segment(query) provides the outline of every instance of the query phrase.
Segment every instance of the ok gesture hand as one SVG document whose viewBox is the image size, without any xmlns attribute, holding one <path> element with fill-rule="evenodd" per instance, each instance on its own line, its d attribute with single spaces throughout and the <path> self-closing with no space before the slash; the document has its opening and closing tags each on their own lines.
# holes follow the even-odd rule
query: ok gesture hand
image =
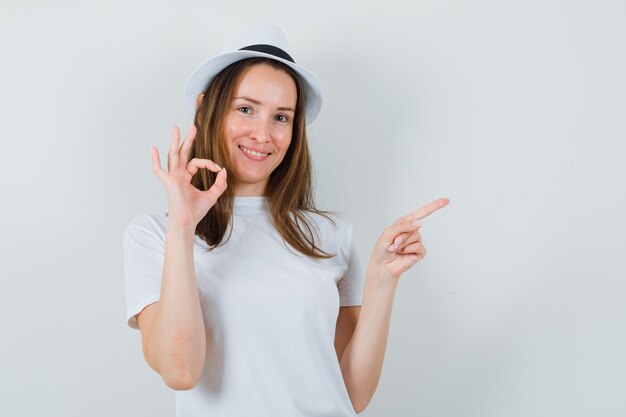
<svg viewBox="0 0 626 417">
<path fill-rule="evenodd" d="M 398 279 L 402 273 L 409 269 L 425 256 L 426 250 L 423 244 L 419 231 L 422 226 L 421 218 L 422 219 L 450 203 L 448 198 L 441 198 L 428 204 L 413 212 L 399 218 L 390 226 L 385 229 L 376 243 L 372 255 L 370 262 L 370 266 L 374 266 L 384 271 L 386 275 L 392 278 Z"/>
<path fill-rule="evenodd" d="M 182 146 L 180 146 L 180 130 L 175 126 L 172 132 L 172 140 L 168 155 L 168 168 L 167 172 L 161 166 L 157 147 L 152 147 L 153 172 L 162 181 L 166 188 L 168 200 L 168 225 L 195 228 L 225 190 L 227 186 L 226 177 L 226 169 L 221 167 L 209 159 L 194 158 L 188 162 L 189 152 L 196 133 L 195 125 L 191 125 Z M 202 191 L 191 184 L 191 179 L 201 168 L 210 170 L 214 172 L 218 172 L 215 183 L 206 191 Z"/>
</svg>

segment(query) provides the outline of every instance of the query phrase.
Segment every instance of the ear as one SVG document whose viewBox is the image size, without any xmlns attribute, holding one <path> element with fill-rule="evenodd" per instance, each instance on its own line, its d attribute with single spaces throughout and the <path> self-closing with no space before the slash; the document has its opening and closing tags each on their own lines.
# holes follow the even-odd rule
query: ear
<svg viewBox="0 0 626 417">
<path fill-rule="evenodd" d="M 201 103 L 204 96 L 204 93 L 200 93 L 202 94 L 199 94 L 196 100 L 196 110 L 197 110 Z"/>
</svg>

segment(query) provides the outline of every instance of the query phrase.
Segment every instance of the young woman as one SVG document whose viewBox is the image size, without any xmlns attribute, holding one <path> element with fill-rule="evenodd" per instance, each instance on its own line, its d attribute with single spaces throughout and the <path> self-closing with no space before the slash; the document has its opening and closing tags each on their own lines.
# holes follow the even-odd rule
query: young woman
<svg viewBox="0 0 626 417">
<path fill-rule="evenodd" d="M 295 63 L 287 51 L 285 36 L 274 26 L 260 26 L 243 35 L 223 53 L 204 62 L 194 71 L 187 85 L 187 99 L 196 105 L 195 120 L 181 146 L 179 129 L 174 127 L 166 171 L 161 166 L 157 148 L 152 149 L 153 171 L 167 189 L 168 211 L 137 215 L 124 232 L 124 254 L 128 325 L 141 331 L 144 357 L 169 387 L 176 390 L 176 408 L 178 417 L 205 416 L 353 416 L 364 409 L 372 398 L 381 373 L 394 295 L 400 276 L 426 254 L 419 231 L 422 218 L 449 203 L 447 199 L 438 200 L 398 220 L 384 231 L 375 245 L 367 268 L 360 260 L 352 224 L 336 215 L 315 209 L 311 184 L 311 164 L 305 128 L 318 114 L 321 104 L 321 89 L 314 75 Z"/>
</svg>

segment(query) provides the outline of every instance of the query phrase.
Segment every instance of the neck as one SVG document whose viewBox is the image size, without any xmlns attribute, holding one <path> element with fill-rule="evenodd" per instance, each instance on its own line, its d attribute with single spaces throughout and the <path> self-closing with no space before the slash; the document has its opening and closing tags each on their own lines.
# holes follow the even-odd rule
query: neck
<svg viewBox="0 0 626 417">
<path fill-rule="evenodd" d="M 269 196 L 269 192 L 267 191 L 267 187 L 260 187 L 256 184 L 239 184 L 235 186 L 234 196 L 238 197 L 261 196 L 265 196 L 265 197 Z"/>
</svg>

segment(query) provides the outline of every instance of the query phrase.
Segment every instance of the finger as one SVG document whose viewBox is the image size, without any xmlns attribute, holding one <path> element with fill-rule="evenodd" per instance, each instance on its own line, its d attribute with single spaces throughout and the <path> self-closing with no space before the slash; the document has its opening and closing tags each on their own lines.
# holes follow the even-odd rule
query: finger
<svg viewBox="0 0 626 417">
<path fill-rule="evenodd" d="M 190 150 L 197 132 L 195 125 L 192 124 L 189 128 L 187 135 L 182 145 L 179 153 L 180 153 L 179 157 L 181 161 L 186 164 L 188 159 Z"/>
<path fill-rule="evenodd" d="M 158 150 L 156 147 L 152 146 L 151 148 L 152 158 L 152 165 L 153 171 L 157 176 L 159 179 L 164 180 L 164 175 L 165 177 L 166 173 L 161 166 Z"/>
<path fill-rule="evenodd" d="M 180 143 L 180 132 L 178 127 L 174 126 L 172 130 L 172 140 L 168 154 L 168 171 L 170 171 L 176 167 L 178 162 L 178 154 Z"/>
<path fill-rule="evenodd" d="M 449 202 L 449 198 L 441 198 L 434 201 L 424 206 L 412 213 L 407 216 L 405 216 L 414 219 L 421 219 L 446 206 Z"/>
<path fill-rule="evenodd" d="M 398 250 L 400 244 L 404 241 L 404 236 L 402 235 L 398 235 L 400 236 L 396 237 L 390 246 L 389 245 L 387 249 L 389 252 L 393 252 L 397 250 Z"/>
<path fill-rule="evenodd" d="M 224 167 L 217 175 L 215 183 L 207 190 L 203 192 L 213 206 L 217 200 L 227 188 L 227 180 L 226 182 L 227 177 L 226 168 Z"/>
<path fill-rule="evenodd" d="M 200 168 L 206 168 L 211 170 L 215 172 L 219 172 L 222 168 L 212 160 L 208 159 L 193 158 L 187 165 L 186 169 L 192 177 L 194 176 Z"/>
<path fill-rule="evenodd" d="M 442 198 L 432 202 L 416 211 L 401 217 L 397 219 L 394 223 L 395 224 L 399 223 L 408 219 L 420 219 L 426 216 L 442 207 L 443 207 L 449 203 L 449 199 L 445 198 Z M 418 217 L 418 213 L 422 212 L 422 217 Z"/>
<path fill-rule="evenodd" d="M 396 254 L 406 255 L 411 254 L 418 255 L 419 259 L 423 258 L 426 254 L 426 249 L 422 243 L 421 242 L 417 242 L 396 251 Z"/>
<path fill-rule="evenodd" d="M 399 218 L 393 223 L 394 225 L 404 221 L 407 219 L 407 216 L 403 216 Z"/>
<path fill-rule="evenodd" d="M 401 234 L 407 233 L 403 239 L 406 239 L 407 234 L 418 229 L 422 226 L 422 222 L 418 220 L 413 221 L 405 221 L 400 223 L 394 224 L 385 229 L 382 235 L 382 242 L 385 247 L 392 245 Z"/>
<path fill-rule="evenodd" d="M 395 238 L 394 239 L 391 244 L 387 249 L 390 253 L 398 250 L 417 241 L 421 241 L 421 235 L 419 232 L 420 225 L 417 229 L 411 232 L 402 233 Z"/>
<path fill-rule="evenodd" d="M 449 203 L 449 199 L 445 198 L 442 198 L 430 203 L 416 211 L 408 215 L 403 216 L 399 218 L 394 222 L 393 226 L 405 223 L 411 221 L 418 221 L 423 218 L 427 216 L 433 212 L 445 206 Z M 397 249 L 400 245 L 400 243 L 406 239 L 406 235 L 404 233 L 400 235 L 395 237 L 392 243 L 388 248 L 389 251 L 393 251 Z"/>
<path fill-rule="evenodd" d="M 419 229 L 422 226 L 418 226 L 418 228 L 411 232 L 406 232 L 402 233 L 394 238 L 392 242 L 393 245 L 399 246 L 403 243 L 407 245 L 421 239 L 421 235 L 419 233 Z"/>
<path fill-rule="evenodd" d="M 407 246 L 416 242 L 421 242 L 422 238 L 419 229 L 409 234 L 407 238 L 403 240 L 403 244 L 397 246 L 400 248 Z"/>
</svg>

